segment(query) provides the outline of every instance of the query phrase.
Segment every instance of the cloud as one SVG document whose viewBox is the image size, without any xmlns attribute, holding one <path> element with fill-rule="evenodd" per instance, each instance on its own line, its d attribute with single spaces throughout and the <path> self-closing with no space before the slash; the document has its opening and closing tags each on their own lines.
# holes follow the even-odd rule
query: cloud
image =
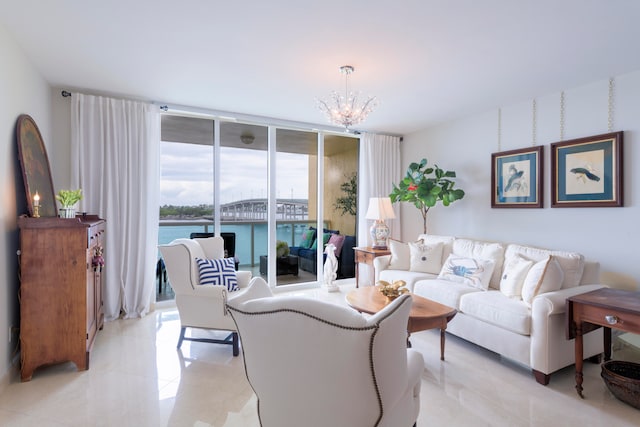
<svg viewBox="0 0 640 427">
<path fill-rule="evenodd" d="M 213 203 L 214 180 L 213 167 L 213 147 L 193 144 L 161 142 L 161 153 L 160 205 L 196 205 Z M 221 147 L 220 183 L 221 203 L 252 198 L 266 198 L 268 191 L 267 151 Z M 294 153 L 276 153 L 276 197 L 307 199 L 309 187 L 308 166 L 308 156 Z"/>
</svg>

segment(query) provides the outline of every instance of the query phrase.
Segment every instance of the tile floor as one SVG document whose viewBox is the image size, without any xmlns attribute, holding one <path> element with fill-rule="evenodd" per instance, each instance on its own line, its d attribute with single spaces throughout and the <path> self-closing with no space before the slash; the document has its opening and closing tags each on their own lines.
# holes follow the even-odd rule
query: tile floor
<svg viewBox="0 0 640 427">
<path fill-rule="evenodd" d="M 31 382 L 21 384 L 16 378 L 0 396 L 0 426 L 122 426 L 257 427 L 256 400 L 244 375 L 242 357 L 232 358 L 230 346 L 184 342 L 181 352 L 175 349 L 179 328 L 178 314 L 174 308 L 162 308 L 142 319 L 108 322 L 98 336 L 88 371 L 78 372 L 70 362 L 37 370 Z M 425 355 L 425 368 L 422 375 L 421 406 L 417 426 L 640 426 L 640 411 L 620 402 L 608 392 L 601 379 L 599 365 L 585 363 L 584 401 L 575 394 L 572 366 L 553 375 L 548 387 L 536 383 L 528 370 L 502 359 L 497 355 L 450 335 L 446 342 L 446 362 L 439 361 L 439 332 L 425 331 L 412 335 L 413 346 Z M 340 293 L 329 294 L 317 289 L 295 292 L 342 304 L 345 294 L 354 285 L 342 285 Z M 640 362 L 640 351 L 619 341 L 613 357 Z"/>
</svg>

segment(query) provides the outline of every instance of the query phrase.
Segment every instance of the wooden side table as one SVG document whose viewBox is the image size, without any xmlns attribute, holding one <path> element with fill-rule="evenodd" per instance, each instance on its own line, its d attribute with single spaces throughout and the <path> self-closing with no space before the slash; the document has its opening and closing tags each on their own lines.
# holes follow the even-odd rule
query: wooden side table
<svg viewBox="0 0 640 427">
<path fill-rule="evenodd" d="M 611 358 L 611 328 L 633 333 L 640 333 L 640 292 L 636 292 L 607 288 L 604 288 L 567 298 L 566 305 L 567 331 L 567 339 L 575 338 L 575 372 L 576 389 L 580 397 L 583 397 L 582 391 L 583 375 L 583 335 L 600 327 L 604 327 L 604 340 L 605 362 Z"/>
<path fill-rule="evenodd" d="M 370 270 L 374 276 L 371 277 L 375 278 L 374 261 L 375 257 L 389 255 L 392 253 L 387 249 L 375 249 L 371 247 L 354 247 L 355 258 L 356 268 L 356 287 L 359 287 L 359 264 L 361 263 L 366 264 L 370 266 Z M 373 285 L 375 284 L 370 282 L 369 285 Z"/>
</svg>

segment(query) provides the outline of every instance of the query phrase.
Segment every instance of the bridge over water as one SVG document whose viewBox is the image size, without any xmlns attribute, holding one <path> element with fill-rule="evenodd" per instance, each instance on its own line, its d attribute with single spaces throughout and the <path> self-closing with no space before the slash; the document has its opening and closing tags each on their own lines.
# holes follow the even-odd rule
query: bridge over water
<svg viewBox="0 0 640 427">
<path fill-rule="evenodd" d="M 267 221 L 267 198 L 260 199 L 249 199 L 236 201 L 220 205 L 221 221 L 227 222 L 238 221 Z M 308 220 L 308 199 L 277 199 L 276 216 L 276 220 Z"/>
</svg>

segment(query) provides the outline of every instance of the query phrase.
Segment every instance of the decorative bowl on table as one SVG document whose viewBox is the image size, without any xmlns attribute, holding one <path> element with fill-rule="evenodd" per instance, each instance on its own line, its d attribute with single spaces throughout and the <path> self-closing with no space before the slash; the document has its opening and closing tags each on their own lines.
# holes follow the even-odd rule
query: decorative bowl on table
<svg viewBox="0 0 640 427">
<path fill-rule="evenodd" d="M 618 399 L 640 410 L 640 364 L 625 361 L 615 360 L 610 360 L 602 364 L 601 376 L 610 392 Z"/>
<path fill-rule="evenodd" d="M 405 293 L 409 293 L 409 290 L 405 286 L 406 282 L 402 280 L 397 280 L 391 283 L 384 281 L 378 281 L 377 284 L 380 292 L 390 301 Z"/>
</svg>

